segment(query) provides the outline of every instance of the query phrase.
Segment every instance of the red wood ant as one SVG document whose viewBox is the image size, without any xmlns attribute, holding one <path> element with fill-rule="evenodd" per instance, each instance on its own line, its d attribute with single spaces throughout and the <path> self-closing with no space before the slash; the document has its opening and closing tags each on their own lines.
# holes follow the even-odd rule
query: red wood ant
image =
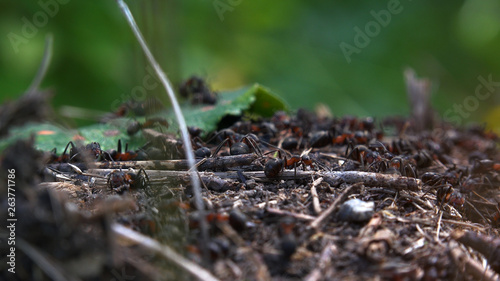
<svg viewBox="0 0 500 281">
<path fill-rule="evenodd" d="M 292 136 L 284 138 L 281 144 L 281 147 L 284 149 L 288 150 L 297 149 L 299 145 L 299 141 L 294 137 L 290 137 Z"/>
<path fill-rule="evenodd" d="M 127 134 L 130 136 L 135 135 L 138 131 L 142 129 L 151 128 L 157 125 L 160 125 L 164 127 L 168 128 L 169 126 L 168 122 L 164 119 L 163 118 L 155 117 L 156 118 L 151 118 L 147 119 L 144 123 L 142 123 L 135 121 L 130 124 L 127 129 Z"/>
<path fill-rule="evenodd" d="M 431 186 L 436 186 L 445 184 L 449 184 L 453 186 L 455 186 L 459 185 L 461 179 L 463 174 L 463 171 L 451 169 L 450 169 L 443 173 L 441 173 L 427 172 L 422 175 L 421 178 L 424 183 Z"/>
<path fill-rule="evenodd" d="M 445 184 L 438 189 L 436 194 L 437 198 L 441 205 L 444 203 L 448 203 L 452 205 L 453 207 L 457 208 L 462 207 L 465 203 L 465 197 L 459 192 L 453 189 L 453 187 L 449 184 Z"/>
<path fill-rule="evenodd" d="M 267 178 L 272 178 L 277 177 L 284 169 L 288 169 L 293 168 L 296 176 L 296 167 L 302 164 L 304 171 L 307 166 L 314 167 L 313 162 L 309 155 L 305 154 L 300 156 L 296 155 L 290 156 L 292 157 L 287 159 L 286 154 L 282 157 L 281 151 L 278 149 L 278 158 L 273 158 L 268 160 L 265 165 L 264 172 Z"/>
<path fill-rule="evenodd" d="M 333 139 L 333 133 L 329 131 L 318 131 L 314 133 L 313 133 L 310 138 L 310 146 L 313 148 L 319 148 L 324 147 L 332 143 Z"/>
<path fill-rule="evenodd" d="M 217 93 L 211 91 L 205 81 L 201 78 L 196 76 L 192 76 L 184 82 L 182 84 L 179 89 L 180 95 L 191 100 L 191 103 L 195 105 L 198 104 L 204 104 L 213 105 L 217 103 Z"/>
<path fill-rule="evenodd" d="M 57 156 L 55 147 L 51 152 L 51 157 L 48 163 L 63 163 L 72 161 L 74 159 L 80 161 L 90 160 L 94 160 L 98 161 L 102 158 L 102 154 L 107 152 L 101 150 L 100 144 L 96 142 L 89 143 L 85 146 L 76 147 L 71 140 L 66 146 L 61 156 Z M 68 154 L 70 155 L 66 154 L 68 149 L 71 146 Z"/>
<path fill-rule="evenodd" d="M 485 173 L 493 171 L 495 171 L 499 172 L 500 170 L 500 163 L 495 163 L 494 161 L 488 159 L 484 159 L 484 160 L 475 160 L 472 166 L 471 171 L 472 174 Z"/>
<path fill-rule="evenodd" d="M 108 176 L 107 185 L 111 188 L 118 193 L 122 193 L 129 190 L 131 188 L 145 188 L 149 183 L 149 178 L 146 173 L 144 169 L 141 168 L 136 174 L 133 169 L 129 169 L 129 171 L 115 170 L 111 172 Z"/>
<path fill-rule="evenodd" d="M 363 145 L 361 145 L 353 146 L 351 143 L 347 146 L 345 154 L 347 159 L 351 159 L 360 162 L 362 167 L 364 167 L 366 162 L 366 164 L 369 164 L 379 163 L 382 161 L 382 157 L 380 155 L 377 151 L 374 151 Z M 349 148 L 351 148 L 351 150 L 349 153 Z"/>
<path fill-rule="evenodd" d="M 253 134 L 248 134 L 244 136 L 238 141 L 236 141 L 234 135 L 228 136 L 218 145 L 213 155 L 216 155 L 225 144 L 228 144 L 230 148 L 230 155 L 235 155 L 248 154 L 254 151 L 257 155 L 262 156 L 262 152 L 258 145 L 259 140 L 257 136 Z M 226 134 L 226 132 L 223 133 Z"/>
<path fill-rule="evenodd" d="M 122 153 L 122 146 L 120 138 L 118 141 L 118 148 L 117 150 L 113 150 L 108 154 L 110 155 L 112 159 L 109 160 L 120 161 L 129 161 L 135 159 L 138 155 L 138 153 L 131 151 L 128 150 L 128 142 L 125 146 L 125 152 Z"/>
<path fill-rule="evenodd" d="M 399 156 L 398 156 L 391 159 L 391 166 L 399 170 L 400 174 L 403 176 L 417 178 L 417 173 L 415 160 L 412 158 L 407 158 Z"/>
</svg>

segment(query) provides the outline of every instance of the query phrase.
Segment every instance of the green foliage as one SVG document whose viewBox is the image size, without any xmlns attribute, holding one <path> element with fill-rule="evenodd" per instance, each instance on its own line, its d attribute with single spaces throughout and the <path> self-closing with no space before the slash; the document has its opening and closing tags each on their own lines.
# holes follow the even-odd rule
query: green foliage
<svg viewBox="0 0 500 281">
<path fill-rule="evenodd" d="M 97 124 L 81 127 L 76 130 L 68 130 L 55 125 L 46 123 L 40 124 L 31 123 L 20 127 L 13 128 L 7 138 L 0 140 L 0 151 L 18 139 L 26 139 L 33 135 L 35 136 L 35 147 L 40 150 L 49 151 L 55 147 L 60 154 L 70 140 L 77 140 L 85 144 L 92 142 L 98 142 L 104 150 L 116 149 L 119 139 L 124 144 L 129 143 L 129 148 L 134 150 L 144 145 L 146 141 L 140 132 L 131 137 L 126 132 L 132 121 L 127 118 L 117 118 L 105 124 Z M 220 94 L 217 106 L 194 106 L 186 103 L 182 108 L 188 126 L 194 126 L 203 129 L 205 133 L 213 132 L 222 118 L 228 115 L 239 116 L 243 114 L 254 116 L 270 117 L 275 111 L 288 109 L 285 103 L 268 89 L 258 84 L 255 84 L 235 91 L 224 92 Z M 170 110 L 162 114 L 171 124 L 169 131 L 177 132 L 177 125 L 174 113 Z M 146 118 L 139 118 L 135 121 L 143 122 Z"/>
<path fill-rule="evenodd" d="M 11 129 L 9 137 L 0 140 L 0 151 L 19 139 L 28 139 L 33 135 L 35 138 L 35 148 L 44 151 L 50 151 L 56 147 L 58 153 L 62 153 L 69 141 L 73 141 L 77 146 L 79 141 L 83 144 L 91 142 L 98 142 L 104 150 L 116 149 L 119 138 L 123 144 L 128 143 L 130 149 L 136 149 L 145 144 L 145 140 L 140 133 L 132 137 L 128 136 L 126 130 L 128 126 L 124 126 L 128 121 L 124 119 L 119 119 L 107 124 L 98 124 L 82 127 L 77 130 L 70 130 L 48 123 L 31 123 Z"/>
<path fill-rule="evenodd" d="M 46 123 L 41 124 L 37 123 L 30 123 L 23 126 L 12 128 L 9 133 L 8 137 L 0 140 L 0 151 L 3 151 L 5 148 L 19 139 L 28 139 L 33 135 L 35 138 L 35 148 L 44 151 L 49 151 L 56 148 L 58 152 L 62 153 L 62 151 L 69 141 L 72 140 L 72 133 L 65 129 L 55 125 Z"/>
<path fill-rule="evenodd" d="M 187 125 L 197 127 L 201 129 L 206 133 L 214 131 L 222 118 L 228 115 L 238 116 L 244 114 L 255 116 L 270 117 L 275 111 L 288 109 L 285 103 L 268 89 L 258 84 L 242 88 L 238 90 L 225 92 L 219 94 L 219 98 L 216 106 L 198 105 L 194 106 L 186 103 L 182 108 L 183 113 L 185 117 Z M 168 120 L 174 120 L 175 118 L 171 110 L 168 114 Z M 176 123 L 171 125 L 171 130 L 177 131 Z"/>
</svg>

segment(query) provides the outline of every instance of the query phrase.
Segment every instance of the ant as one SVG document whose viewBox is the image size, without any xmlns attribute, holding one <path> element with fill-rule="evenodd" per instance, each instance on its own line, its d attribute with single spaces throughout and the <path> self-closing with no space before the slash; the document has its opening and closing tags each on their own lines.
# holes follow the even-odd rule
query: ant
<svg viewBox="0 0 500 281">
<path fill-rule="evenodd" d="M 200 147 L 194 151 L 194 154 L 196 158 L 206 158 L 211 156 L 212 155 L 210 149 L 206 147 Z"/>
<path fill-rule="evenodd" d="M 445 184 L 451 184 L 452 186 L 456 186 L 460 184 L 462 178 L 464 173 L 464 171 L 458 170 L 454 168 L 449 168 L 446 172 L 442 173 L 427 172 L 422 175 L 421 178 L 424 183 L 431 186 L 437 186 Z"/>
<path fill-rule="evenodd" d="M 417 173 L 415 160 L 412 158 L 407 158 L 398 156 L 393 158 L 392 158 L 390 162 L 391 166 L 395 168 L 399 171 L 402 176 L 409 177 L 418 178 Z"/>
<path fill-rule="evenodd" d="M 163 118 L 155 117 L 156 118 L 151 118 L 147 119 L 144 123 L 141 123 L 137 121 L 132 122 L 128 127 L 127 129 L 127 133 L 130 137 L 131 136 L 135 135 L 139 130 L 153 127 L 156 125 L 160 125 L 164 127 L 168 128 L 169 126 L 168 122 L 164 119 Z"/>
<path fill-rule="evenodd" d="M 217 103 L 217 97 L 218 99 L 217 93 L 211 91 L 205 81 L 201 78 L 196 76 L 192 76 L 180 85 L 179 91 L 180 95 L 186 98 L 190 98 L 191 104 L 195 105 L 200 104 L 204 104 L 213 105 Z"/>
<path fill-rule="evenodd" d="M 200 137 L 202 134 L 204 130 L 198 127 L 190 126 L 187 127 L 189 133 L 191 137 L 192 138 L 196 137 Z"/>
<path fill-rule="evenodd" d="M 55 163 L 65 163 L 69 162 L 70 159 L 70 155 L 66 154 L 66 150 L 65 149 L 64 153 L 59 156 L 57 154 L 57 148 L 53 148 L 50 152 L 49 160 L 47 162 L 48 164 Z"/>
<path fill-rule="evenodd" d="M 267 178 L 272 178 L 276 177 L 285 169 L 294 168 L 295 175 L 296 177 L 296 169 L 298 165 L 302 164 L 304 171 L 307 165 L 314 168 L 313 161 L 308 154 L 305 154 L 300 156 L 296 155 L 292 155 L 291 158 L 287 158 L 285 154 L 282 158 L 281 150 L 278 150 L 278 158 L 273 158 L 268 160 L 265 165 L 264 172 Z"/>
<path fill-rule="evenodd" d="M 121 170 L 115 170 L 111 172 L 108 176 L 107 185 L 112 189 L 118 193 L 122 193 L 129 190 L 131 188 L 145 188 L 149 183 L 149 178 L 146 173 L 144 169 L 141 168 L 136 174 L 133 169 L 129 169 L 129 171 L 125 172 Z"/>
<path fill-rule="evenodd" d="M 235 155 L 248 154 L 254 151 L 257 155 L 262 156 L 262 152 L 258 145 L 259 139 L 256 135 L 252 134 L 247 134 L 237 141 L 235 134 L 230 135 L 225 131 L 221 131 L 226 137 L 217 147 L 213 155 L 216 155 L 225 144 L 228 144 L 230 148 L 230 155 Z"/>
<path fill-rule="evenodd" d="M 437 198 L 441 205 L 443 205 L 443 203 L 448 203 L 452 205 L 453 207 L 457 208 L 462 207 L 465 203 L 465 199 L 464 195 L 457 191 L 453 189 L 453 188 L 450 184 L 447 184 L 443 185 L 438 189 L 436 194 Z"/>
<path fill-rule="evenodd" d="M 412 153 L 412 152 L 414 149 L 414 144 L 407 140 L 401 138 L 397 140 L 393 140 L 391 145 L 390 145 L 388 150 L 392 153 L 396 155 L 404 154 L 408 153 Z"/>
<path fill-rule="evenodd" d="M 349 143 L 346 149 L 345 156 L 348 159 L 352 159 L 352 160 L 360 162 L 362 167 L 364 167 L 366 162 L 368 164 L 381 163 L 382 159 L 381 155 L 376 151 L 374 151 L 363 145 L 359 145 L 353 146 L 353 144 Z M 351 148 L 351 150 L 349 153 L 349 148 Z"/>
<path fill-rule="evenodd" d="M 425 149 L 418 151 L 414 156 L 413 154 L 413 159 L 414 159 L 416 163 L 418 168 L 425 168 L 429 167 L 434 163 L 434 159 L 433 155 L 429 152 L 426 150 Z"/>
<path fill-rule="evenodd" d="M 311 135 L 310 140 L 310 146 L 313 148 L 319 148 L 324 147 L 332 143 L 333 139 L 333 133 L 329 131 L 317 131 Z"/>
<path fill-rule="evenodd" d="M 335 133 L 339 130 L 338 128 L 333 131 L 318 131 L 312 134 L 310 139 L 310 143 L 311 147 L 316 148 L 320 148 L 326 146 L 330 144 L 338 145 L 353 144 L 351 143 L 360 144 L 368 144 L 373 137 L 369 132 L 365 131 L 357 131 L 353 133 L 346 131 L 339 134 Z"/>
<path fill-rule="evenodd" d="M 499 172 L 500 170 L 500 163 L 496 163 L 493 161 L 489 159 L 486 159 L 482 160 L 475 160 L 472 165 L 471 172 L 472 174 L 487 173 L 492 171 L 496 171 Z"/>
<path fill-rule="evenodd" d="M 90 143 L 85 146 L 76 147 L 71 140 L 66 146 L 61 156 L 57 156 L 57 151 L 55 147 L 51 152 L 51 156 L 49 162 L 50 163 L 66 163 L 71 161 L 75 159 L 82 161 L 86 159 L 93 159 L 97 161 L 101 159 L 103 154 L 108 152 L 102 151 L 99 143 L 95 142 Z M 71 147 L 67 155 L 68 148 L 71 146 Z"/>
<path fill-rule="evenodd" d="M 285 138 L 284 138 L 281 144 L 281 147 L 287 150 L 297 149 L 299 146 L 299 141 L 294 137 L 290 136 Z"/>
<path fill-rule="evenodd" d="M 121 139 L 119 139 L 118 142 L 118 148 L 117 150 L 113 150 L 108 154 L 112 157 L 111 158 L 110 160 L 119 161 L 129 161 L 135 159 L 138 155 L 138 153 L 131 151 L 128 150 L 128 143 L 126 143 L 125 148 L 125 152 L 122 153 L 122 148 Z"/>
</svg>

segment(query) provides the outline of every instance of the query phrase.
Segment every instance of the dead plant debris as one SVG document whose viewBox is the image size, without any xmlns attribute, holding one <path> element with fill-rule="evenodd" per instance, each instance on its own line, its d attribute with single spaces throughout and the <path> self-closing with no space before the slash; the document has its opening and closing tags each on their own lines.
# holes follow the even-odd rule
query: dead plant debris
<svg viewBox="0 0 500 281">
<path fill-rule="evenodd" d="M 189 166 L 179 152 L 179 159 L 161 158 L 173 150 L 182 152 L 182 142 L 167 134 L 158 134 L 152 143 L 137 151 L 114 152 L 93 144 L 77 146 L 65 155 L 51 155 L 34 150 L 30 140 L 19 141 L 4 151 L 1 162 L 1 182 L 7 182 L 7 171 L 14 168 L 16 176 L 16 277 L 21 280 L 189 280 L 195 278 L 209 280 L 499 280 L 500 244 L 498 237 L 500 190 L 500 155 L 498 151 L 498 137 L 480 127 L 455 128 L 446 124 L 435 124 L 434 129 L 415 128 L 404 118 L 391 118 L 377 122 L 371 118 L 341 118 L 319 117 L 301 109 L 293 117 L 279 111 L 270 119 L 240 121 L 203 139 L 193 135 L 192 148 L 200 151 L 197 167 L 203 195 L 204 211 L 197 210 L 193 201 Z M 370 210 L 359 211 L 363 218 L 356 218 L 356 203 L 338 213 L 343 203 L 353 199 L 369 202 Z M 209 240 L 202 243 L 200 226 L 208 223 Z M 8 233 L 2 232 L 1 253 L 8 252 Z M 2 209 L 7 210 L 7 188 L 2 188 Z M 4 261 L 0 266 L 3 278 L 9 277 Z M 1 219 L 7 222 L 7 212 L 0 212 Z"/>
</svg>

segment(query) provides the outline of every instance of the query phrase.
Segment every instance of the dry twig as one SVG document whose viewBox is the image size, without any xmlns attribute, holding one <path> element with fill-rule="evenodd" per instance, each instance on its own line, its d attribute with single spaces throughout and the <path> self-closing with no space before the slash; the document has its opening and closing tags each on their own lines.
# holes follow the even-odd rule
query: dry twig
<svg viewBox="0 0 500 281">
<path fill-rule="evenodd" d="M 117 235 L 121 237 L 132 241 L 149 250 L 153 252 L 161 255 L 170 261 L 174 263 L 188 272 L 197 278 L 201 280 L 208 280 L 214 281 L 219 280 L 210 273 L 210 272 L 196 264 L 185 258 L 166 245 L 162 245 L 157 241 L 147 236 L 141 234 L 137 232 L 119 224 L 113 224 L 111 227 L 112 231 Z"/>
<path fill-rule="evenodd" d="M 312 222 L 311 222 L 309 226 L 314 229 L 317 229 L 322 222 L 335 211 L 338 206 L 352 193 L 357 191 L 358 190 L 362 187 L 362 184 L 355 184 L 351 186 L 350 186 L 343 191 L 335 200 L 330 207 L 326 210 L 318 217 Z"/>
<path fill-rule="evenodd" d="M 320 214 L 321 212 L 321 208 L 318 195 L 316 188 L 323 180 L 322 176 L 313 182 L 311 186 L 311 194 L 313 202 L 313 210 L 315 213 L 316 214 Z"/>
</svg>

